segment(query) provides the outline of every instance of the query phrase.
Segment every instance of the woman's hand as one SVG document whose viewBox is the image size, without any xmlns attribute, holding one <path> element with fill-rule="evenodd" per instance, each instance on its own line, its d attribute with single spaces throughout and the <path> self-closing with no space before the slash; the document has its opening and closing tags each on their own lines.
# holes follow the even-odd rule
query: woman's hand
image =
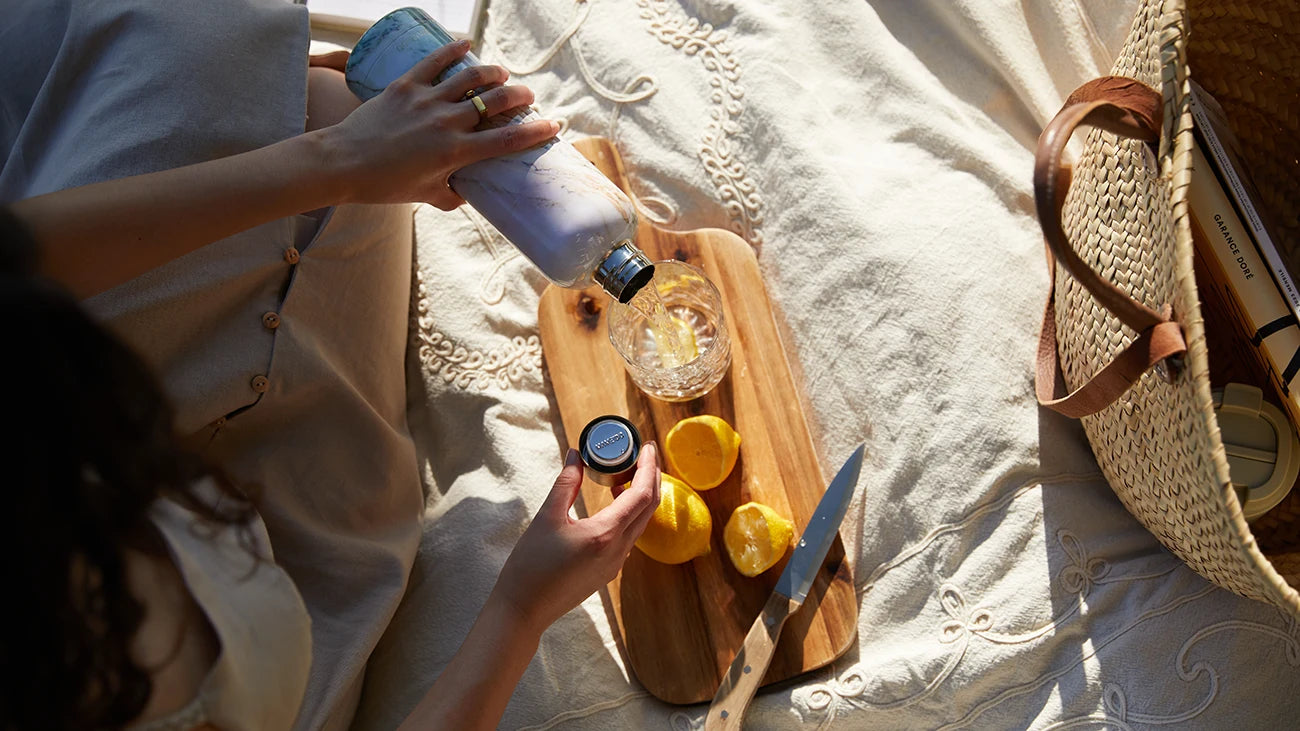
<svg viewBox="0 0 1300 731">
<path fill-rule="evenodd" d="M 533 92 L 520 85 L 504 85 L 509 73 L 501 66 L 485 65 L 468 68 L 435 85 L 436 76 L 468 52 L 469 42 L 461 41 L 440 48 L 389 85 L 383 93 L 361 105 L 339 124 L 319 131 L 327 145 L 326 152 L 346 176 L 350 202 L 380 203 L 424 201 L 448 211 L 465 202 L 447 186 L 450 174 L 468 164 L 537 145 L 558 134 L 559 126 L 553 121 L 543 120 L 479 130 L 482 119 L 474 104 L 465 97 L 468 91 L 490 87 L 478 96 L 486 108 L 486 118 L 533 102 Z"/>
<path fill-rule="evenodd" d="M 232 156 L 161 171 L 67 189 L 12 203 L 12 211 L 29 226 L 42 248 L 42 272 L 87 298 L 219 239 L 281 217 L 341 203 L 405 203 L 424 201 L 449 210 L 464 202 L 447 186 L 447 176 L 464 165 L 542 143 L 559 132 L 555 122 L 537 121 L 483 130 L 477 108 L 464 96 L 468 90 L 491 87 L 479 95 L 489 116 L 532 103 L 533 94 L 523 86 L 504 86 L 508 73 L 497 65 L 465 69 L 435 86 L 437 74 L 468 52 L 467 43 L 449 44 L 422 61 L 377 97 L 361 105 L 336 124 Z"/>
<path fill-rule="evenodd" d="M 570 449 L 563 468 L 548 497 L 506 561 L 489 602 L 500 600 L 528 626 L 540 632 L 614 578 L 658 506 L 660 478 L 656 445 L 649 443 L 642 448 L 632 482 L 605 508 L 585 519 L 574 519 L 569 512 L 578 494 L 582 479 L 582 468 L 576 451 Z"/>
<path fill-rule="evenodd" d="M 550 624 L 614 578 L 659 504 L 659 472 L 655 444 L 643 446 L 632 483 L 605 508 L 586 519 L 575 519 L 568 514 L 581 486 L 582 470 L 576 451 L 569 450 L 564 466 L 549 495 L 511 553 L 492 592 L 461 647 L 399 729 L 453 728 L 471 730 L 496 728 L 517 683 L 534 655 L 542 634 Z"/>
</svg>

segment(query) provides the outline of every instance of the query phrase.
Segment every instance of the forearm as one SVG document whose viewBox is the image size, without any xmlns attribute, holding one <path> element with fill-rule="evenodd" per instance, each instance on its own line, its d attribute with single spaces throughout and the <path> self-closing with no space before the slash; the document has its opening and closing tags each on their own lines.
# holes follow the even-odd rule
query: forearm
<svg viewBox="0 0 1300 731">
<path fill-rule="evenodd" d="M 345 175 L 333 161 L 326 131 L 301 135 L 264 148 L 195 165 L 60 191 L 12 203 L 11 209 L 29 226 L 41 246 L 41 271 L 84 298 L 112 287 L 212 242 L 278 218 L 341 202 L 346 196 Z"/>
<path fill-rule="evenodd" d="M 495 729 L 516 686 L 536 651 L 542 630 L 530 627 L 519 619 L 494 592 L 454 657 L 400 728 L 404 730 L 440 728 L 471 729 Z"/>
</svg>

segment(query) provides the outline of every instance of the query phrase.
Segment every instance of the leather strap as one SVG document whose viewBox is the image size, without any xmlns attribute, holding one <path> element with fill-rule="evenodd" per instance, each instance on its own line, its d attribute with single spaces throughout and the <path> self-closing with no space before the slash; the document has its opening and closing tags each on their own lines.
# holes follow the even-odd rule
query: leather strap
<svg viewBox="0 0 1300 731">
<path fill-rule="evenodd" d="M 1036 392 L 1039 403 L 1074 419 L 1099 412 L 1114 402 L 1152 366 L 1162 363 L 1169 377 L 1175 374 L 1181 361 L 1176 357 L 1186 351 L 1185 338 L 1167 303 L 1157 311 L 1137 301 L 1091 269 L 1074 251 L 1061 224 L 1061 211 L 1070 182 L 1071 169 L 1060 161 L 1065 147 L 1078 125 L 1088 125 L 1147 142 L 1154 149 L 1159 140 L 1162 112 L 1160 95 L 1140 82 L 1122 77 L 1104 77 L 1088 82 L 1075 91 L 1040 136 L 1035 162 L 1034 185 L 1037 213 L 1044 235 L 1050 282 L 1037 353 Z M 1054 303 L 1056 260 L 1087 289 L 1094 298 L 1126 325 L 1139 334 L 1114 360 L 1075 391 L 1067 394 L 1059 366 Z"/>
</svg>

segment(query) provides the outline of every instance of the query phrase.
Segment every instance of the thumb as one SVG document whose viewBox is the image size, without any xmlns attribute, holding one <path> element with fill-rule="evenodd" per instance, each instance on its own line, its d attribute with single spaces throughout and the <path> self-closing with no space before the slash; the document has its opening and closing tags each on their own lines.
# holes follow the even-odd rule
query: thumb
<svg viewBox="0 0 1300 731">
<path fill-rule="evenodd" d="M 576 500 L 582 481 L 583 473 L 578 452 L 571 448 L 567 452 L 564 465 L 541 509 L 541 513 L 557 517 L 566 515 Z"/>
</svg>

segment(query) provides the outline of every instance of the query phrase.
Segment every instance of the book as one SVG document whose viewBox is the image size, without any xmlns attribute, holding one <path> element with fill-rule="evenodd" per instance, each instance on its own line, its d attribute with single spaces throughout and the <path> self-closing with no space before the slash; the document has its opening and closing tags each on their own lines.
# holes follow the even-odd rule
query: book
<svg viewBox="0 0 1300 731">
<path fill-rule="evenodd" d="M 306 0 L 312 24 L 318 27 L 348 31 L 363 32 L 389 12 L 404 7 L 416 7 L 426 12 L 455 37 L 477 40 L 486 0 L 409 0 L 399 3 L 394 0 Z"/>
<path fill-rule="evenodd" d="M 1226 116 L 1216 100 L 1193 80 L 1191 84 L 1191 109 L 1193 116 L 1195 136 L 1220 183 L 1230 198 L 1239 216 L 1248 227 L 1254 244 L 1267 263 L 1271 275 L 1293 313 L 1300 318 L 1300 291 L 1270 233 L 1270 226 L 1258 204 L 1261 199 L 1243 162 L 1239 143 L 1228 125 Z"/>
<path fill-rule="evenodd" d="M 1242 220 L 1225 187 L 1199 141 L 1193 147 L 1193 172 L 1188 197 L 1198 274 L 1209 275 L 1197 280 L 1206 306 L 1207 339 L 1212 347 L 1210 368 L 1254 375 L 1267 372 L 1268 383 L 1257 383 L 1258 377 L 1236 378 L 1276 393 L 1293 422 L 1300 421 L 1300 323 L 1279 288 L 1265 259 L 1256 247 L 1249 228 Z M 1224 336 L 1221 324 L 1226 319 L 1239 336 L 1235 339 Z M 1238 362 L 1242 357 L 1256 359 L 1254 364 Z M 1216 342 L 1219 359 L 1216 364 Z"/>
</svg>

